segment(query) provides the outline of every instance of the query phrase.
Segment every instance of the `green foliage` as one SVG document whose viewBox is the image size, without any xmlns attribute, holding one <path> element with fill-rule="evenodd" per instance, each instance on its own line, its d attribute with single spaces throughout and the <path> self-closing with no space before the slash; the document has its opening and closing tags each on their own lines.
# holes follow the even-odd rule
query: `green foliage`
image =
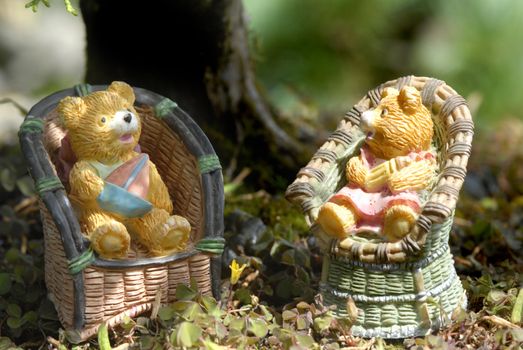
<svg viewBox="0 0 523 350">
<path fill-rule="evenodd" d="M 20 350 L 23 348 L 18 347 L 8 338 L 4 337 L 0 337 L 0 350 Z"/>
<path fill-rule="evenodd" d="M 281 196 L 271 197 L 267 193 L 259 197 L 241 196 L 230 198 L 226 206 L 226 228 L 225 237 L 229 243 L 226 249 L 226 260 L 223 265 L 228 265 L 227 259 L 242 255 L 241 259 L 249 263 L 253 279 L 249 286 L 251 293 L 265 297 L 271 305 L 281 305 L 294 298 L 300 298 L 311 302 L 317 288 L 317 276 L 320 271 L 319 265 L 321 258 L 317 249 L 310 250 L 309 243 L 308 230 L 302 214 Z M 243 301 L 248 301 L 248 296 L 242 291 L 236 296 Z M 249 213 L 233 211 L 240 204 Z"/>
<path fill-rule="evenodd" d="M 100 350 L 111 350 L 111 347 L 109 339 L 108 330 L 107 326 L 104 322 L 100 327 L 98 331 L 98 343 Z"/>
<path fill-rule="evenodd" d="M 32 0 L 25 4 L 26 9 L 27 8 L 31 8 L 33 12 L 37 12 L 39 4 L 41 3 L 45 5 L 45 6 L 49 8 L 50 4 L 49 0 Z M 67 12 L 77 17 L 78 13 L 76 9 L 72 4 L 71 0 L 64 0 L 64 5 L 66 9 Z"/>
<path fill-rule="evenodd" d="M 289 349 L 295 346 L 302 348 L 319 348 L 313 337 L 306 332 L 308 328 L 303 325 L 315 323 L 323 326 L 317 330 L 327 335 L 333 325 L 332 318 L 329 314 L 329 309 L 321 306 L 320 301 L 312 304 L 301 303 L 296 307 L 280 314 L 262 304 L 254 303 L 240 307 L 235 307 L 237 300 L 231 299 L 225 304 L 219 303 L 213 298 L 199 294 L 196 290 L 191 288 L 193 298 L 178 301 L 160 308 L 157 319 L 147 321 L 148 329 L 137 328 L 138 322 L 128 320 L 127 332 L 141 332 L 148 335 L 139 342 L 147 349 L 165 345 L 161 339 L 168 339 L 171 346 L 191 348 L 220 349 L 227 347 L 240 349 L 255 347 L 268 349 L 276 347 Z M 158 331 L 166 337 L 158 336 L 155 341 L 149 337 L 151 330 Z M 292 313 L 293 317 L 287 318 L 286 313 Z M 180 286 L 185 290 L 188 288 Z"/>
<path fill-rule="evenodd" d="M 0 331 L 2 335 L 6 335 L 15 340 L 20 339 L 32 340 L 31 335 L 39 337 L 39 333 L 43 332 L 53 335 L 57 333 L 59 325 L 56 313 L 53 306 L 46 298 L 43 268 L 44 263 L 43 254 L 43 245 L 40 219 L 38 213 L 38 203 L 33 190 L 32 181 L 29 177 L 18 147 L 1 147 L 0 152 L 0 280 Z"/>
<path fill-rule="evenodd" d="M 33 12 L 36 12 L 40 3 L 42 3 L 47 7 L 49 8 L 50 6 L 49 0 L 32 0 L 24 5 L 27 8 L 31 8 Z"/>
<path fill-rule="evenodd" d="M 511 321 L 516 324 L 520 324 L 523 323 L 523 288 L 521 289 L 520 289 L 517 297 L 514 303 L 512 312 L 511 317 Z"/>
<path fill-rule="evenodd" d="M 352 337 L 350 333 L 353 319 L 336 319 L 317 293 L 321 264 L 321 256 L 299 210 L 294 208 L 279 195 L 272 195 L 262 192 L 250 193 L 241 185 L 226 198 L 226 232 L 227 244 L 224 262 L 224 276 L 228 277 L 230 260 L 234 259 L 247 266 L 236 284 L 232 285 L 225 279 L 222 284 L 223 295 L 221 302 L 200 293 L 193 282 L 191 286 L 179 285 L 176 290 L 177 302 L 159 306 L 151 315 L 144 315 L 133 319 L 126 317 L 122 325 L 112 330 L 102 327 L 97 338 L 76 347 L 69 343 L 60 327 L 53 306 L 47 299 L 43 271 L 43 246 L 37 199 L 30 188 L 18 185 L 16 180 L 26 177 L 27 172 L 18 148 L 0 148 L 0 169 L 9 169 L 0 186 L 0 324 L 1 329 L 0 350 L 19 346 L 33 348 L 48 345 L 60 349 L 123 349 L 130 345 L 145 349 L 179 348 L 210 349 L 339 349 L 343 347 L 366 349 L 406 349 L 475 348 L 517 348 L 523 341 L 520 325 L 523 305 L 522 264 L 520 254 L 522 241 L 523 189 L 520 185 L 522 150 L 511 143 L 497 142 L 508 136 L 513 140 L 519 140 L 520 122 L 513 121 L 484 136 L 478 136 L 477 156 L 471 158 L 469 178 L 459 204 L 455 225 L 451 237 L 451 247 L 469 299 L 469 310 L 455 312 L 453 325 L 425 338 L 407 339 L 401 343 L 375 339 L 365 340 Z M 348 303 L 349 314 L 355 314 L 357 305 Z M 487 167 L 490 172 L 479 171 Z"/>
</svg>

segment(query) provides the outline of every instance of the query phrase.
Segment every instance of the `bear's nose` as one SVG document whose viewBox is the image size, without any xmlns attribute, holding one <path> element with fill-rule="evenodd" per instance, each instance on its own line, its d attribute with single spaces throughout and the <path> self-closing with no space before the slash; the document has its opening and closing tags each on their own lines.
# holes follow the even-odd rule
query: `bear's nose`
<svg viewBox="0 0 523 350">
<path fill-rule="evenodd" d="M 370 111 L 366 111 L 361 114 L 360 122 L 360 126 L 363 131 L 365 132 L 369 131 L 373 131 L 374 127 L 374 112 L 375 111 L 371 110 Z"/>
<path fill-rule="evenodd" d="M 124 118 L 123 118 L 125 122 L 130 123 L 132 119 L 132 115 L 129 113 L 127 114 L 126 114 Z"/>
</svg>

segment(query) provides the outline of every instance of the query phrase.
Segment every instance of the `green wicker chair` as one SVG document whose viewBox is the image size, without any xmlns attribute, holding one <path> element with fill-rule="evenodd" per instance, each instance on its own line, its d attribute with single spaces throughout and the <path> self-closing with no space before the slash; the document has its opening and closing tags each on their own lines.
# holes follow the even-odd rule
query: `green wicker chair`
<svg viewBox="0 0 523 350">
<path fill-rule="evenodd" d="M 364 337 L 403 338 L 423 335 L 448 323 L 451 314 L 459 307 L 466 308 L 466 296 L 456 272 L 448 244 L 449 233 L 452 227 L 455 207 L 459 192 L 464 180 L 473 136 L 473 122 L 465 100 L 443 81 L 422 77 L 407 76 L 383 84 L 372 90 L 351 109 L 342 120 L 335 131 L 315 154 L 307 166 L 301 169 L 296 179 L 288 188 L 286 194 L 287 199 L 301 206 L 312 231 L 316 236 L 324 252 L 323 268 L 320 288 L 326 303 L 336 305 L 335 316 L 348 317 L 347 302 L 352 300 L 359 309 L 357 319 L 352 328 L 352 335 Z M 360 237 L 352 236 L 341 241 L 328 237 L 315 222 L 320 208 L 325 201 L 345 185 L 345 164 L 358 150 L 365 138 L 358 125 L 361 113 L 377 105 L 383 89 L 390 86 L 400 89 L 407 84 L 420 90 L 424 105 L 432 112 L 435 130 L 433 144 L 437 152 L 438 171 L 436 180 L 428 195 L 416 224 L 408 235 L 398 242 L 376 242 Z"/>
<path fill-rule="evenodd" d="M 32 108 L 21 127 L 19 134 L 21 146 L 39 195 L 45 246 L 45 278 L 49 297 L 54 304 L 61 322 L 71 341 L 78 342 L 94 336 L 102 323 L 107 323 L 109 327 L 117 326 L 127 316 L 133 317 L 150 310 L 156 301 L 167 303 L 175 300 L 177 284 L 189 284 L 191 280 L 197 284 L 200 292 L 218 297 L 223 246 L 223 183 L 220 164 L 211 144 L 198 126 L 175 102 L 145 89 L 134 88 L 136 99 L 135 106 L 142 120 L 142 132 L 139 143 L 143 151 L 148 153 L 166 184 L 173 203 L 175 213 L 184 216 L 190 221 L 192 229 L 188 247 L 185 251 L 163 257 L 151 257 L 138 245 L 133 245 L 127 259 L 109 260 L 98 257 L 89 248 L 89 243 L 84 236 L 67 195 L 67 179 L 60 175 L 60 163 L 58 155 L 65 132 L 60 126 L 56 109 L 60 100 L 67 96 L 82 96 L 91 91 L 105 90 L 107 86 L 80 85 L 73 88 L 64 90 L 46 97 Z"/>
</svg>

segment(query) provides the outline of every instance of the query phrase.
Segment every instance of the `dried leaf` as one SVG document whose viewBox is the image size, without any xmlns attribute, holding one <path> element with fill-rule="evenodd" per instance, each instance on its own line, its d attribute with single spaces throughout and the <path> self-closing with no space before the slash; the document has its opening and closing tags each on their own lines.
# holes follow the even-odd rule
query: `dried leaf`
<svg viewBox="0 0 523 350">
<path fill-rule="evenodd" d="M 282 317 L 284 321 L 288 322 L 293 320 L 299 315 L 295 312 L 290 310 L 284 310 L 282 314 Z"/>
<path fill-rule="evenodd" d="M 300 302 L 295 306 L 299 309 L 302 310 L 308 310 L 310 309 L 310 305 L 307 303 L 302 301 Z"/>
<path fill-rule="evenodd" d="M 347 311 L 349 320 L 353 323 L 355 323 L 358 317 L 358 309 L 352 297 L 348 297 L 347 299 L 346 306 Z"/>
<path fill-rule="evenodd" d="M 216 336 L 220 339 L 224 339 L 229 333 L 228 329 L 227 328 L 223 323 L 218 321 L 219 322 L 215 322 L 214 326 L 215 328 Z"/>
<path fill-rule="evenodd" d="M 160 288 L 156 293 L 155 298 L 152 304 L 151 316 L 151 319 L 155 319 L 157 317 L 158 313 L 161 303 L 162 292 Z"/>
<path fill-rule="evenodd" d="M 512 337 L 513 337 L 515 341 L 523 343 L 523 328 L 519 327 L 521 328 L 512 329 L 511 331 Z"/>
</svg>

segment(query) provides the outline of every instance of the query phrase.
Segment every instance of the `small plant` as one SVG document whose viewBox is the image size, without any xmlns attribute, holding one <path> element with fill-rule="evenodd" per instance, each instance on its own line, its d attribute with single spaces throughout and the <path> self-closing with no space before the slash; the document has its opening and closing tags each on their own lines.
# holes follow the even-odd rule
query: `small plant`
<svg viewBox="0 0 523 350">
<path fill-rule="evenodd" d="M 27 8 L 31 8 L 33 12 L 37 12 L 38 8 L 41 2 L 44 6 L 45 6 L 49 8 L 50 6 L 50 1 L 48 0 L 32 0 L 24 5 Z M 72 5 L 71 0 L 64 0 L 64 4 L 67 12 L 68 12 L 74 16 L 78 15 L 76 8 Z"/>
<path fill-rule="evenodd" d="M 523 212 L 522 191 L 516 186 L 510 186 L 511 191 L 487 192 L 499 185 L 511 184 L 515 159 L 503 159 L 503 166 L 492 160 L 472 160 L 472 169 L 478 164 L 485 164 L 496 171 L 497 177 L 485 177 L 475 183 L 478 173 L 473 172 L 470 178 L 476 185 L 474 193 L 483 194 L 477 199 L 466 196 L 457 209 L 457 219 L 451 235 L 451 248 L 469 300 L 468 311 L 462 310 L 451 315 L 455 320 L 454 325 L 426 337 L 391 343 L 378 339 L 360 339 L 351 336 L 351 327 L 358 310 L 354 302 L 347 301 L 347 313 L 354 318 L 334 319 L 332 311 L 317 294 L 320 271 L 320 258 L 314 238 L 309 236 L 301 214 L 280 196 L 263 193 L 235 193 L 226 199 L 226 248 L 224 257 L 221 301 L 200 293 L 196 285 L 178 287 L 176 293 L 178 301 L 167 305 L 156 304 L 150 315 L 125 319 L 123 324 L 113 329 L 102 328 L 97 338 L 79 345 L 70 345 L 61 329 L 55 310 L 46 296 L 47 292 L 44 282 L 44 251 L 38 199 L 35 195 L 18 147 L 2 147 L 0 154 L 0 349 L 45 347 L 60 349 L 118 349 L 131 348 L 154 349 L 172 348 L 205 349 L 338 349 L 342 348 L 375 349 L 505 348 L 518 349 L 523 343 L 522 325 L 523 297 L 520 249 Z"/>
</svg>

